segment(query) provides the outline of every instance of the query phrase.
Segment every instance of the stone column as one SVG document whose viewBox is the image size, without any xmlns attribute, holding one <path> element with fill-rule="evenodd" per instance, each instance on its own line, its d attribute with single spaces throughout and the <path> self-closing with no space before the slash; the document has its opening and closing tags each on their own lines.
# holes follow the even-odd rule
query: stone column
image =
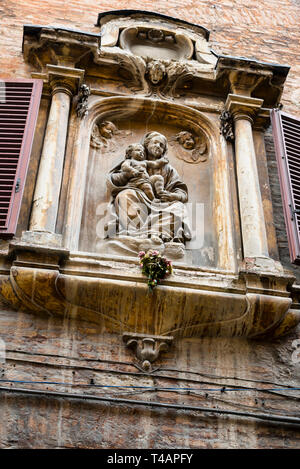
<svg viewBox="0 0 300 469">
<path fill-rule="evenodd" d="M 55 238 L 55 230 L 59 201 L 63 170 L 66 140 L 68 128 L 70 105 L 73 94 L 77 92 L 78 86 L 82 80 L 84 74 L 83 70 L 66 67 L 47 65 L 48 76 L 52 97 L 50 110 L 44 139 L 44 143 L 39 167 L 33 202 L 30 224 L 30 232 L 44 232 L 44 237 Z"/>
<path fill-rule="evenodd" d="M 229 93 L 225 106 L 228 111 L 233 115 L 235 128 L 235 144 L 236 164 L 240 211 L 244 257 L 250 258 L 269 257 L 268 250 L 266 230 L 262 200 L 260 189 L 252 131 L 253 118 L 262 105 L 264 100 Z"/>
</svg>

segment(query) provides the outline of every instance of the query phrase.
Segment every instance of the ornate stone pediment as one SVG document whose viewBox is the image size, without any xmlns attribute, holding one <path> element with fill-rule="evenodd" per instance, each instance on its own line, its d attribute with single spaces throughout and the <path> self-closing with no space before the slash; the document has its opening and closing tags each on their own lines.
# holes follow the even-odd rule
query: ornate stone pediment
<svg viewBox="0 0 300 469">
<path fill-rule="evenodd" d="M 24 30 L 23 49 L 25 60 L 43 75 L 34 75 L 43 78 L 47 64 L 84 68 L 86 77 L 97 77 L 100 84 L 104 80 L 111 81 L 110 90 L 113 94 L 128 94 L 158 95 L 162 98 L 171 98 L 185 96 L 206 95 L 224 97 L 230 92 L 245 92 L 249 95 L 264 99 L 264 106 L 276 107 L 279 102 L 285 79 L 290 67 L 261 62 L 243 57 L 234 57 L 217 54 L 211 50 L 209 42 L 209 31 L 200 26 L 162 15 L 142 11 L 122 10 L 99 14 L 97 25 L 101 30 L 90 32 L 57 27 L 25 25 Z M 100 94 L 100 85 L 91 78 L 91 82 Z M 118 83 L 118 90 L 114 87 Z"/>
</svg>

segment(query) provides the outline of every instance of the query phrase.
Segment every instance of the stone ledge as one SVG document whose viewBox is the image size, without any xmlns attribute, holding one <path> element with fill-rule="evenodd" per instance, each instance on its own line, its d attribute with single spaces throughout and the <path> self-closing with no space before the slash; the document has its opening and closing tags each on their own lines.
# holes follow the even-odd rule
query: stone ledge
<svg viewBox="0 0 300 469">
<path fill-rule="evenodd" d="M 63 275 L 53 265 L 30 266 L 24 259 L 11 267 L 10 275 L 0 275 L 0 295 L 15 308 L 25 310 L 38 315 L 44 314 L 62 316 L 69 315 L 74 318 L 97 324 L 113 333 L 132 333 L 181 337 L 230 337 L 239 336 L 256 338 L 268 334 L 272 336 L 286 334 L 298 324 L 300 317 L 298 310 L 290 310 L 292 299 L 286 296 L 285 292 L 273 294 L 266 289 L 259 293 L 246 291 L 242 294 L 227 290 L 219 291 L 211 290 L 209 284 L 206 288 L 199 289 L 181 286 L 163 285 L 156 287 L 153 293 L 149 292 L 146 283 L 138 282 L 134 279 L 100 278 L 78 275 Z"/>
</svg>

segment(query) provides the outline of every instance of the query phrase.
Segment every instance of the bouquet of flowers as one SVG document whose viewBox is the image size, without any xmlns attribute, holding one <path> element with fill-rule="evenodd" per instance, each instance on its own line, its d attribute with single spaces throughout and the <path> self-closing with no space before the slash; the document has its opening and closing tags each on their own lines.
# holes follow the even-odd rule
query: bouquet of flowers
<svg viewBox="0 0 300 469">
<path fill-rule="evenodd" d="M 161 280 L 172 274 L 173 270 L 171 261 L 168 260 L 157 251 L 155 250 L 150 250 L 146 253 L 143 251 L 139 252 L 140 266 L 142 269 L 142 273 L 148 277 L 148 286 L 151 291 L 159 284 Z"/>
</svg>

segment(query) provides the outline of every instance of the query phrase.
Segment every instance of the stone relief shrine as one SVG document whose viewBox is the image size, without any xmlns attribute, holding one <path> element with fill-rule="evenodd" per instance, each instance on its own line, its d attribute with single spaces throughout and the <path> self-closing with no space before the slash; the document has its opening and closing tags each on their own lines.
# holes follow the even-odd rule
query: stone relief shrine
<svg viewBox="0 0 300 469">
<path fill-rule="evenodd" d="M 289 67 L 245 58 L 217 54 L 209 46 L 209 31 L 203 27 L 155 13 L 122 10 L 98 14 L 98 33 L 47 26 L 24 25 L 23 52 L 30 77 L 43 81 L 43 92 L 33 154 L 31 179 L 34 190 L 22 207 L 28 214 L 28 224 L 7 242 L 7 254 L 3 254 L 0 293 L 9 304 L 36 314 L 69 316 L 99 324 L 105 331 L 120 334 L 126 344 L 135 346 L 137 357 L 143 362 L 153 362 L 161 351 L 179 337 L 216 336 L 275 337 L 285 334 L 299 323 L 300 315 L 293 274 L 283 268 L 276 255 L 276 241 L 264 143 L 264 133 L 270 122 L 269 110 L 278 106 Z M 138 252 L 154 249 L 173 261 L 174 273 L 150 294 L 139 265 Z"/>
</svg>

